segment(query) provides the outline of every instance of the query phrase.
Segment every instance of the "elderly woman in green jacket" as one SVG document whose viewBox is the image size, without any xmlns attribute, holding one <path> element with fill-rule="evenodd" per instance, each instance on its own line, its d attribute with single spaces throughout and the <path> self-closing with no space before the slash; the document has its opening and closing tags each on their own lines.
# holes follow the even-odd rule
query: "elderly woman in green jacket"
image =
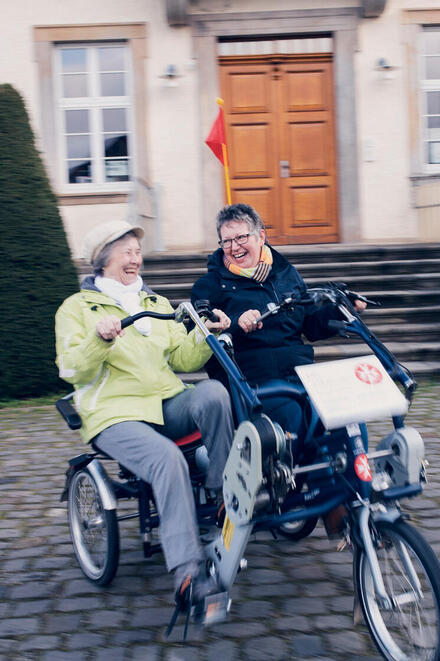
<svg viewBox="0 0 440 661">
<path fill-rule="evenodd" d="M 196 594 L 208 589 L 198 569 L 202 560 L 194 503 L 187 466 L 182 453 L 171 440 L 200 429 L 210 460 L 206 483 L 207 488 L 220 492 L 223 470 L 233 437 L 233 423 L 228 393 L 220 383 L 214 380 L 203 381 L 194 387 L 185 387 L 174 371 L 189 372 L 200 369 L 211 356 L 211 351 L 197 329 L 188 333 L 183 325 L 175 322 L 144 318 L 125 330 L 121 330 L 121 318 L 142 310 L 169 313 L 173 309 L 166 298 L 156 294 L 144 284 L 139 274 L 142 262 L 141 241 L 143 229 L 120 220 L 96 226 L 84 239 L 85 255 L 94 267 L 95 275 L 84 280 L 80 291 L 64 301 L 56 315 L 56 337 L 57 361 L 60 377 L 74 385 L 76 406 L 83 420 L 82 435 L 86 442 L 91 442 L 152 486 L 160 517 L 161 541 L 168 570 L 174 570 L 176 588 L 193 579 Z M 219 322 L 205 322 L 214 332 L 229 328 L 230 320 L 223 312 L 216 310 Z"/>
</svg>

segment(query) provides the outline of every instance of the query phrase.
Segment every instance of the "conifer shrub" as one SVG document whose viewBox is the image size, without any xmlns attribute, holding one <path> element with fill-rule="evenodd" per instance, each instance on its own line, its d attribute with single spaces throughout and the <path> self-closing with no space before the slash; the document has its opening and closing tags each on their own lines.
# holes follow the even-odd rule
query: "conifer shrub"
<svg viewBox="0 0 440 661">
<path fill-rule="evenodd" d="M 0 85 L 0 309 L 1 313 L 0 332 L 0 399 L 33 397 L 63 390 L 67 387 L 59 378 L 55 362 L 54 314 L 64 298 L 78 290 L 77 276 L 71 257 L 61 217 L 40 156 L 36 149 L 33 134 L 23 100 L 20 95 L 11 85 Z"/>
</svg>

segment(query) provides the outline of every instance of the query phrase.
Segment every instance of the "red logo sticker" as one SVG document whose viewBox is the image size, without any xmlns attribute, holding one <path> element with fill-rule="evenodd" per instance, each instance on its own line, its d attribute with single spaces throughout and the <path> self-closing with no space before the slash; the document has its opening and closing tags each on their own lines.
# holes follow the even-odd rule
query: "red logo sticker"
<svg viewBox="0 0 440 661">
<path fill-rule="evenodd" d="M 383 378 L 382 374 L 378 368 L 373 365 L 366 363 L 360 363 L 355 370 L 356 377 L 363 382 L 369 384 L 374 385 L 380 382 Z"/>
<path fill-rule="evenodd" d="M 366 454 L 362 454 L 357 456 L 354 463 L 355 472 L 359 479 L 363 481 L 368 482 L 372 481 L 372 475 L 367 456 Z"/>
</svg>

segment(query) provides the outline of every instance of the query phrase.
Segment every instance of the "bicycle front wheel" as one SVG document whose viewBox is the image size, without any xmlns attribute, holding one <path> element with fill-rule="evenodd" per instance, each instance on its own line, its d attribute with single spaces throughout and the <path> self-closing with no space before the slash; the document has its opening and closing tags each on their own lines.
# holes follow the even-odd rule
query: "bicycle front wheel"
<svg viewBox="0 0 440 661">
<path fill-rule="evenodd" d="M 68 517 L 71 536 L 75 554 L 82 570 L 88 579 L 100 586 L 108 585 L 116 573 L 119 557 L 119 534 L 116 510 L 105 510 L 94 478 L 86 468 L 75 473 L 70 484 L 68 495 Z"/>
<path fill-rule="evenodd" d="M 412 527 L 400 519 L 395 522 L 380 522 L 376 524 L 377 536 L 375 547 L 386 591 L 392 603 L 392 610 L 385 610 L 377 599 L 373 579 L 367 557 L 363 549 L 357 547 L 354 562 L 354 577 L 357 593 L 368 628 L 378 649 L 387 661 L 440 661 L 440 565 L 432 549 L 420 534 Z"/>
</svg>

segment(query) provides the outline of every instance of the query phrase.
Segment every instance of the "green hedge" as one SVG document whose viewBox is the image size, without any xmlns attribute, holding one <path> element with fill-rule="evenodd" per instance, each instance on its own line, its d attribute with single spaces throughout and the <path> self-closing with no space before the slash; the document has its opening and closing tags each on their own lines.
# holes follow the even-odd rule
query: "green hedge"
<svg viewBox="0 0 440 661">
<path fill-rule="evenodd" d="M 1 316 L 0 331 L 0 399 L 36 396 L 58 391 L 66 387 L 59 378 L 55 364 L 54 313 L 65 297 L 78 290 L 77 274 L 73 265 L 56 199 L 51 189 L 41 158 L 35 147 L 33 136 L 22 97 L 9 85 L 0 85 L 0 312 Z"/>
</svg>

